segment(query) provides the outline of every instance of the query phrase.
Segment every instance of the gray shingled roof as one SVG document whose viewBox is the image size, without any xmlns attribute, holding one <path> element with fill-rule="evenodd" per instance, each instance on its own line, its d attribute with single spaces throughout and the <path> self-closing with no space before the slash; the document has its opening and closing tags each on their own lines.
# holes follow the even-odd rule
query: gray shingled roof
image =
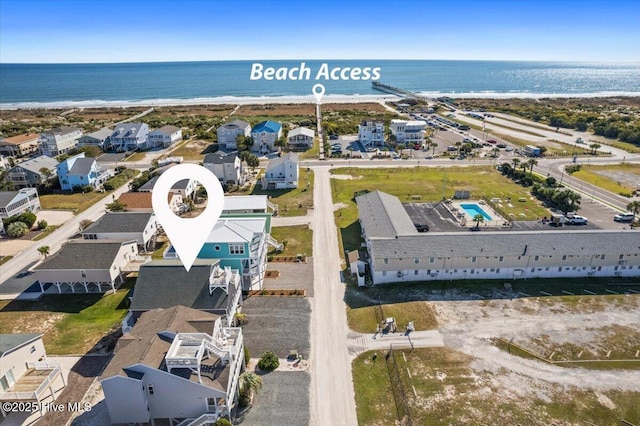
<svg viewBox="0 0 640 426">
<path fill-rule="evenodd" d="M 85 176 L 89 174 L 93 165 L 95 161 L 95 158 L 90 157 L 86 158 L 80 158 L 76 159 L 72 167 L 69 172 L 70 175 L 80 175 Z"/>
<path fill-rule="evenodd" d="M 44 167 L 54 171 L 56 170 L 56 166 L 60 163 L 54 159 L 48 156 L 42 155 L 24 162 L 16 164 L 16 167 L 21 167 L 34 173 L 40 174 L 40 169 Z"/>
<path fill-rule="evenodd" d="M 389 194 L 379 191 L 375 191 L 356 197 L 356 202 L 358 206 L 359 215 L 361 223 L 365 230 L 366 234 L 369 239 L 383 238 L 394 238 L 399 235 L 413 235 L 418 233 L 411 219 L 398 198 Z"/>
<path fill-rule="evenodd" d="M 0 191 L 0 207 L 5 207 L 18 195 L 18 191 Z"/>
<path fill-rule="evenodd" d="M 155 131 L 159 131 L 170 135 L 171 134 L 180 130 L 180 128 L 172 125 L 165 125 Z"/>
<path fill-rule="evenodd" d="M 225 128 L 231 129 L 238 128 L 245 129 L 248 125 L 249 127 L 249 123 L 241 120 L 237 119 L 223 125 L 222 127 Z"/>
<path fill-rule="evenodd" d="M 58 134 L 62 135 L 74 132 L 82 129 L 78 127 L 64 126 L 60 126 L 47 131 L 43 132 L 43 134 Z"/>
<path fill-rule="evenodd" d="M 123 242 L 87 240 L 71 240 L 65 244 L 61 250 L 36 267 L 35 270 L 77 270 L 81 269 L 90 270 L 96 270 L 109 269 L 113 263 L 115 258 L 123 243 Z"/>
<path fill-rule="evenodd" d="M 234 163 L 237 157 L 235 153 L 226 154 L 220 151 L 205 155 L 203 162 L 203 164 L 215 164 Z"/>
<path fill-rule="evenodd" d="M 110 136 L 113 132 L 113 130 L 107 127 L 104 127 L 94 132 L 84 135 L 83 138 L 89 137 L 103 141 L 110 137 Z"/>
<path fill-rule="evenodd" d="M 144 123 L 122 123 L 117 125 L 111 135 L 111 138 L 136 137 L 140 136 L 141 131 L 144 126 Z"/>
<path fill-rule="evenodd" d="M 526 255 L 551 255 L 555 253 L 565 255 L 595 255 L 605 253 L 631 254 L 640 252 L 640 233 L 628 231 L 606 231 L 598 230 L 582 231 L 569 230 L 565 231 L 543 232 L 534 231 L 518 232 L 421 233 L 414 236 L 408 236 L 390 239 L 379 239 L 371 240 L 372 249 L 376 258 L 447 257 L 502 256 L 508 253 L 520 255 L 526 250 Z"/>
<path fill-rule="evenodd" d="M 204 312 L 181 306 L 174 306 L 167 309 L 156 309 L 143 313 L 132 329 L 130 334 L 120 338 L 115 348 L 113 357 L 101 375 L 104 378 L 120 375 L 125 376 L 124 368 L 140 363 L 151 367 L 160 369 L 166 353 L 170 347 L 171 342 L 158 336 L 162 331 L 170 331 L 176 333 L 196 333 L 201 332 L 209 334 L 213 332 L 214 323 L 218 316 L 214 314 Z"/>
<path fill-rule="evenodd" d="M 134 311 L 145 311 L 158 308 L 168 308 L 175 305 L 181 305 L 196 309 L 225 313 L 227 306 L 227 294 L 221 289 L 215 290 L 213 294 L 209 295 L 209 277 L 212 265 L 218 263 L 218 260 L 204 261 L 196 261 L 188 273 L 180 261 L 162 260 L 151 262 L 141 266 L 135 287 L 130 309 Z"/>
<path fill-rule="evenodd" d="M 155 182 L 158 180 L 159 176 L 155 176 L 153 177 L 139 188 L 138 191 L 147 191 L 152 190 L 155 185 Z"/>
<path fill-rule="evenodd" d="M 82 234 L 115 233 L 142 233 L 144 230 L 151 217 L 152 213 L 146 212 L 110 212 L 112 213 L 107 213 L 90 226 L 83 231 Z"/>
<path fill-rule="evenodd" d="M 39 338 L 42 334 L 0 334 L 0 357 L 6 353 L 11 351 L 35 339 Z"/>
</svg>

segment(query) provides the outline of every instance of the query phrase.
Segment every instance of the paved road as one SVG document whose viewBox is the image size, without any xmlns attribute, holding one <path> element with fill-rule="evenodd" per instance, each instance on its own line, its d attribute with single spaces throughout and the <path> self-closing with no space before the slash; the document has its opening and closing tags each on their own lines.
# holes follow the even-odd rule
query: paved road
<svg viewBox="0 0 640 426">
<path fill-rule="evenodd" d="M 310 358 L 311 374 L 311 412 L 312 424 L 321 425 L 357 425 L 357 419 L 351 369 L 351 361 L 347 347 L 347 337 L 348 331 L 345 307 L 343 300 L 344 285 L 340 280 L 340 258 L 330 185 L 329 168 L 325 167 L 314 167 L 315 178 L 314 199 L 315 210 L 313 246 L 314 252 L 324 254 L 314 258 L 314 292 L 311 323 L 311 354 Z"/>
<path fill-rule="evenodd" d="M 51 254 L 55 253 L 67 239 L 78 232 L 80 222 L 85 219 L 94 221 L 105 214 L 105 205 L 116 199 L 129 188 L 129 181 L 125 185 L 95 204 L 91 207 L 83 212 L 75 216 L 58 229 L 48 236 L 17 255 L 2 266 L 2 273 L 0 279 L 3 282 L 15 275 L 29 265 L 42 259 L 42 255 L 36 249 L 41 246 L 49 246 Z"/>
</svg>

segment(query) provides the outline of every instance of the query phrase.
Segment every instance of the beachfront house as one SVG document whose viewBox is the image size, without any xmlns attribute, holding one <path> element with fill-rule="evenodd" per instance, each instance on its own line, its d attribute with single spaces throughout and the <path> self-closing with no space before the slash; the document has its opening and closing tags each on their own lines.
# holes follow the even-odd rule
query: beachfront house
<svg viewBox="0 0 640 426">
<path fill-rule="evenodd" d="M 110 148 L 110 137 L 113 132 L 113 130 L 107 127 L 104 127 L 94 132 L 84 135 L 78 139 L 78 146 L 82 147 L 87 146 L 94 146 L 100 148 L 103 152 Z"/>
<path fill-rule="evenodd" d="M 101 376 L 101 384 L 109 417 L 113 424 L 158 424 L 156 420 L 169 424 L 198 425 L 213 424 L 221 417 L 231 417 L 238 397 L 238 378 L 244 367 L 244 350 L 242 329 L 225 325 L 219 316 L 182 306 L 175 306 L 167 309 L 155 309 L 144 313 L 129 333 L 120 338 L 114 350 L 114 354 Z"/>
<path fill-rule="evenodd" d="M 259 123 L 251 129 L 251 136 L 253 140 L 253 144 L 251 150 L 260 154 L 267 154 L 276 150 L 275 144 L 278 139 L 282 137 L 282 128 L 281 124 L 270 120 Z"/>
<path fill-rule="evenodd" d="M 85 293 L 96 292 L 114 291 L 124 280 L 122 275 L 131 272 L 137 272 L 142 264 L 150 260 L 150 258 L 138 255 L 137 241 L 98 241 L 70 240 L 56 253 L 47 258 L 39 265 L 34 268 L 34 276 L 40 284 L 41 291 L 45 292 L 51 283 L 56 288 L 58 293 L 67 292 L 74 293 L 78 290 Z"/>
<path fill-rule="evenodd" d="M 81 232 L 83 239 L 89 240 L 130 241 L 136 241 L 139 247 L 144 251 L 149 250 L 153 250 L 155 243 L 158 230 L 158 223 L 155 214 L 148 212 L 108 212 L 95 222 Z"/>
<path fill-rule="evenodd" d="M 359 141 L 366 147 L 380 147 L 384 146 L 385 137 L 384 132 L 384 122 L 375 120 L 362 120 L 359 126 Z"/>
<path fill-rule="evenodd" d="M 37 403 L 38 411 L 42 410 L 44 400 L 50 404 L 57 398 L 57 393 L 67 385 L 60 365 L 55 361 L 48 359 L 42 338 L 42 334 L 0 334 L 0 402 L 21 403 Z M 6 417 L 11 411 L 4 408 L 5 404 L 0 404 L 2 416 Z"/>
<path fill-rule="evenodd" d="M 48 180 L 56 177 L 58 161 L 50 157 L 43 155 L 20 163 L 9 170 L 8 177 L 13 185 L 14 189 L 19 189 L 29 187 L 34 187 L 41 184 L 45 184 Z"/>
<path fill-rule="evenodd" d="M 76 147 L 79 139 L 83 134 L 82 129 L 75 127 L 61 126 L 41 134 L 38 142 L 40 151 L 42 154 L 50 157 L 55 157 L 65 153 Z"/>
<path fill-rule="evenodd" d="M 171 146 L 172 144 L 182 140 L 182 130 L 178 127 L 171 125 L 166 125 L 158 129 L 152 131 L 148 133 L 148 141 L 147 148 L 153 148 L 158 147 L 165 148 Z"/>
<path fill-rule="evenodd" d="M 242 303 L 241 279 L 239 271 L 229 267 L 221 268 L 217 259 L 197 260 L 188 272 L 179 260 L 154 260 L 141 267 L 136 282 L 135 291 L 131 300 L 130 313 L 123 323 L 124 330 L 135 323 L 142 313 L 159 308 L 169 308 L 176 305 L 180 305 L 216 314 L 222 316 L 225 324 L 232 322 Z"/>
<path fill-rule="evenodd" d="M 425 121 L 392 119 L 390 125 L 391 134 L 394 135 L 397 143 L 401 143 L 406 145 L 412 143 L 420 146 L 424 143 L 426 123 Z"/>
<path fill-rule="evenodd" d="M 238 136 L 246 137 L 251 136 L 251 127 L 249 123 L 241 120 L 233 120 L 232 122 L 226 123 L 218 128 L 217 131 L 218 143 L 221 148 L 229 150 L 237 150 L 237 140 Z"/>
<path fill-rule="evenodd" d="M 0 154 L 13 157 L 20 157 L 29 155 L 38 151 L 38 141 L 41 135 L 33 133 L 28 133 L 6 138 L 0 138 Z"/>
<path fill-rule="evenodd" d="M 146 212 L 150 213 L 153 211 L 152 200 L 152 192 L 126 192 L 119 197 L 118 201 L 126 205 L 125 211 L 130 212 Z M 181 195 L 176 193 L 170 192 L 168 195 L 168 205 L 174 213 L 178 213 L 183 203 Z"/>
<path fill-rule="evenodd" d="M 226 154 L 218 150 L 217 152 L 205 155 L 203 162 L 203 166 L 212 172 L 219 180 L 223 184 L 244 185 L 245 181 L 246 172 L 243 166 L 242 161 L 236 153 Z"/>
<path fill-rule="evenodd" d="M 115 150 L 120 152 L 129 151 L 147 148 L 147 143 L 149 131 L 149 126 L 145 123 L 121 123 L 116 126 L 110 137 L 110 146 Z"/>
<path fill-rule="evenodd" d="M 312 147 L 314 142 L 315 132 L 311 129 L 303 127 L 298 127 L 288 132 L 287 138 L 287 142 L 289 149 L 294 150 L 306 150 Z"/>
<path fill-rule="evenodd" d="M 85 157 L 85 153 L 83 152 L 63 161 L 57 165 L 57 175 L 62 190 L 72 190 L 78 187 L 90 186 L 94 188 L 98 188 L 109 178 L 109 174 L 107 170 L 100 167 L 95 159 L 91 157 Z"/>
<path fill-rule="evenodd" d="M 206 241 L 198 255 L 198 259 L 218 259 L 220 267 L 229 267 L 233 270 L 240 271 L 242 279 L 242 287 L 245 291 L 262 289 L 267 263 L 267 253 L 269 245 L 282 248 L 282 246 L 270 236 L 271 222 L 271 213 L 258 213 L 239 216 L 231 215 L 221 216 L 209 234 Z M 170 245 L 163 255 L 165 259 L 174 259 L 178 257 L 174 248 Z"/>
<path fill-rule="evenodd" d="M 261 179 L 261 184 L 263 189 L 282 189 L 297 188 L 298 184 L 299 170 L 299 163 L 297 154 L 290 152 L 280 157 L 269 160 L 267 167 Z"/>
<path fill-rule="evenodd" d="M 34 213 L 41 210 L 40 200 L 39 199 L 37 190 L 34 188 L 24 188 L 17 191 L 4 191 L 0 192 L 0 218 L 8 218 L 12 216 L 18 215 L 24 212 L 32 212 Z"/>
<path fill-rule="evenodd" d="M 398 198 L 380 191 L 374 191 L 356 197 L 362 233 L 368 253 L 370 274 L 374 284 L 396 282 L 464 279 L 512 279 L 578 277 L 640 276 L 640 247 L 637 233 L 627 231 L 597 230 L 496 231 L 486 230 L 470 233 L 467 228 L 460 227 L 459 231 L 437 232 L 418 232 L 411 218 Z"/>
</svg>

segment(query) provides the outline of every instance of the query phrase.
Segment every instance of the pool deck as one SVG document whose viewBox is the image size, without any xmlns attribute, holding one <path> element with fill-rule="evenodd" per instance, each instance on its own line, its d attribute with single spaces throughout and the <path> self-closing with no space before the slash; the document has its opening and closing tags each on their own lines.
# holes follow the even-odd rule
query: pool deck
<svg viewBox="0 0 640 426">
<path fill-rule="evenodd" d="M 508 221 L 488 205 L 481 201 L 471 200 L 454 200 L 450 203 L 445 203 L 445 205 L 451 212 L 461 225 L 469 227 L 475 227 L 475 222 L 473 219 L 473 215 L 471 215 L 460 206 L 469 204 L 476 205 L 478 208 L 483 210 L 487 215 L 491 217 L 491 221 L 486 219 L 480 224 L 480 227 L 486 226 L 489 227 L 496 227 L 503 226 Z"/>
</svg>

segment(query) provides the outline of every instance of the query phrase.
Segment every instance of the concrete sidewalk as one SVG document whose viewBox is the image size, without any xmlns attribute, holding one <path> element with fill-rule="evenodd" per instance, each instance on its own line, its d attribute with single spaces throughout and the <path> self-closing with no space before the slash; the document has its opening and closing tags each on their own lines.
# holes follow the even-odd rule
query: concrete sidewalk
<svg viewBox="0 0 640 426">
<path fill-rule="evenodd" d="M 372 350 L 381 350 L 388 349 L 392 345 L 396 348 L 411 348 L 444 347 L 442 335 L 439 330 L 424 330 L 422 331 L 416 331 L 409 333 L 398 331 L 394 333 L 370 333 L 364 334 L 362 333 L 350 332 L 348 336 L 349 340 L 349 351 L 351 355 L 355 357 L 360 353 Z"/>
</svg>

